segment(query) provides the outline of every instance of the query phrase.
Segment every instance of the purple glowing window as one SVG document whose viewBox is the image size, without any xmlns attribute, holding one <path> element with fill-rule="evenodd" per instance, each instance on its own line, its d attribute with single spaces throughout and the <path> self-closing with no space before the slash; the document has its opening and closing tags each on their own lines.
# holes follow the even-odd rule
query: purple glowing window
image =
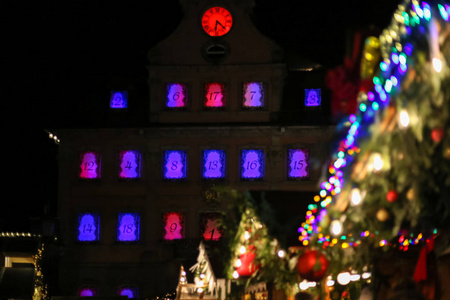
<svg viewBox="0 0 450 300">
<path fill-rule="evenodd" d="M 203 150 L 203 170 L 202 174 L 204 179 L 219 179 L 224 178 L 225 174 L 225 152 L 222 150 Z"/>
<path fill-rule="evenodd" d="M 134 178 L 139 178 L 140 176 L 141 164 L 141 155 L 139 151 L 132 150 L 129 150 L 125 151 L 121 151 L 119 155 L 120 164 L 120 168 L 119 177 L 124 179 L 129 178 L 129 179 Z"/>
<path fill-rule="evenodd" d="M 134 287 L 121 287 L 118 292 L 118 295 L 121 296 L 126 296 L 130 299 L 134 299 L 138 298 L 138 288 Z"/>
<path fill-rule="evenodd" d="M 99 240 L 99 217 L 97 214 L 89 213 L 82 213 L 84 214 L 79 214 L 78 219 L 78 241 L 83 242 L 94 242 Z"/>
<path fill-rule="evenodd" d="M 243 93 L 243 106 L 246 108 L 260 108 L 264 106 L 264 87 L 262 82 L 246 82 L 245 84 L 244 82 Z"/>
<path fill-rule="evenodd" d="M 182 150 L 166 150 L 164 156 L 164 163 L 163 174 L 165 179 L 173 180 L 186 179 L 186 152 Z"/>
<path fill-rule="evenodd" d="M 164 240 L 175 240 L 184 238 L 184 214 L 180 212 L 168 212 L 164 214 Z"/>
<path fill-rule="evenodd" d="M 128 100 L 128 93 L 125 91 L 113 91 L 111 92 L 110 103 L 110 108 L 119 109 L 127 108 Z"/>
<path fill-rule="evenodd" d="M 97 294 L 97 289 L 92 287 L 84 287 L 86 288 L 81 288 L 78 292 L 78 296 L 83 297 L 89 297 L 96 296 Z"/>
<path fill-rule="evenodd" d="M 135 242 L 139 241 L 140 225 L 140 217 L 138 213 L 119 213 L 118 217 L 117 240 L 121 242 Z"/>
<path fill-rule="evenodd" d="M 100 178 L 100 156 L 98 153 L 92 152 L 86 152 L 81 155 L 80 174 L 79 173 L 80 178 L 89 179 L 95 179 Z"/>
<path fill-rule="evenodd" d="M 223 235 L 223 230 L 218 224 L 219 219 L 221 218 L 221 214 L 219 213 L 203 213 L 201 216 L 201 221 L 200 225 L 202 238 L 207 241 L 219 241 Z"/>
<path fill-rule="evenodd" d="M 259 149 L 253 149 L 249 150 L 241 150 L 241 179 L 262 179 L 264 175 L 264 161 L 263 150 Z"/>
<path fill-rule="evenodd" d="M 311 107 L 316 106 L 320 106 L 321 104 L 321 89 L 305 89 L 305 106 Z"/>
<path fill-rule="evenodd" d="M 293 179 L 304 178 L 308 177 L 309 173 L 309 157 L 308 150 L 302 149 L 288 149 L 288 178 Z"/>
<path fill-rule="evenodd" d="M 224 84 L 220 83 L 207 83 L 205 86 L 205 106 L 208 108 L 217 108 L 224 107 L 225 103 L 225 88 Z"/>
<path fill-rule="evenodd" d="M 167 85 L 166 96 L 166 107 L 169 108 L 179 108 L 186 107 L 187 99 L 187 89 L 185 84 L 179 83 L 168 83 Z"/>
</svg>

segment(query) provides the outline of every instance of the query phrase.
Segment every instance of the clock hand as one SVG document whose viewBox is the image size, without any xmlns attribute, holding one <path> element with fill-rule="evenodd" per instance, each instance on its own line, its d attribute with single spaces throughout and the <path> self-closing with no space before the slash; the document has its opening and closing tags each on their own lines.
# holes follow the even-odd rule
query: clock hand
<svg viewBox="0 0 450 300">
<path fill-rule="evenodd" d="M 216 19 L 215 30 L 217 30 L 217 25 L 220 25 L 224 30 L 225 28 L 225 26 L 224 26 L 217 20 Z"/>
</svg>

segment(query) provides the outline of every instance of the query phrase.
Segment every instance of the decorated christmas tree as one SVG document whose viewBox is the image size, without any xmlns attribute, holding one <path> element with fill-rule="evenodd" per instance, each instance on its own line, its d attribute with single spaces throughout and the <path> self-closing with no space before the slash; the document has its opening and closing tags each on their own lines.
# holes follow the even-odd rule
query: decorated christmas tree
<svg viewBox="0 0 450 300">
<path fill-rule="evenodd" d="M 336 280 L 337 274 L 348 274 L 358 280 L 360 275 L 372 269 L 376 257 L 393 250 L 406 256 L 409 251 L 424 249 L 425 254 L 432 251 L 438 256 L 448 251 L 450 235 L 450 133 L 449 125 L 450 103 L 450 6 L 442 1 L 404 1 L 394 13 L 390 26 L 384 30 L 380 36 L 367 39 L 367 49 L 362 58 L 379 59 L 369 86 L 365 80 L 359 91 L 355 113 L 349 115 L 337 126 L 339 137 L 324 180 L 320 185 L 321 189 L 306 215 L 306 220 L 299 229 L 302 245 L 318 249 L 327 255 L 330 261 L 329 274 L 333 274 L 329 281 Z M 413 279 L 417 282 L 427 279 L 418 265 Z"/>
</svg>

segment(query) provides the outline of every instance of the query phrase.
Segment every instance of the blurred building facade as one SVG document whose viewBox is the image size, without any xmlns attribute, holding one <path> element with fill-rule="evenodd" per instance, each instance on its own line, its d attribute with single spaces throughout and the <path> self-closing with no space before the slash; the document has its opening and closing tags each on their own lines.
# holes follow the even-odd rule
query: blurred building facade
<svg viewBox="0 0 450 300">
<path fill-rule="evenodd" d="M 58 217 L 60 224 L 60 239 L 64 246 L 60 259 L 59 293 L 63 296 L 92 296 L 111 297 L 121 295 L 137 298 L 150 298 L 175 290 L 181 265 L 195 259 L 199 241 L 219 245 L 222 232 L 215 222 L 229 205 L 212 194 L 212 187 L 222 185 L 242 190 L 265 191 L 288 212 L 299 215 L 299 226 L 304 212 L 297 209 L 312 200 L 311 193 L 316 191 L 324 159 L 328 156 L 328 146 L 334 129 L 330 121 L 330 100 L 323 82 L 324 72 L 319 65 L 287 56 L 284 50 L 258 32 L 251 20 L 253 1 L 181 0 L 184 17 L 175 32 L 148 52 L 148 98 L 143 105 L 125 85 L 112 86 L 109 99 L 97 99 L 105 103 L 105 112 L 86 112 L 99 115 L 99 123 L 94 126 L 54 130 L 60 139 L 58 159 L 59 174 Z M 134 107 L 145 107 L 146 111 L 133 114 Z"/>
</svg>

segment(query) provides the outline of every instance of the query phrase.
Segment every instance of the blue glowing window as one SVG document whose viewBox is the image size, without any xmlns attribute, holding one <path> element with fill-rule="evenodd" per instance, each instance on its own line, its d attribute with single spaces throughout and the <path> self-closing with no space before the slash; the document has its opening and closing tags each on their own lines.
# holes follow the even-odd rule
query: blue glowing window
<svg viewBox="0 0 450 300">
<path fill-rule="evenodd" d="M 320 106 L 321 104 L 321 89 L 305 89 L 305 106 L 310 107 Z"/>
<path fill-rule="evenodd" d="M 97 296 L 97 289 L 93 287 L 83 287 L 78 290 L 78 296 L 83 297 L 88 297 Z"/>
<path fill-rule="evenodd" d="M 126 296 L 130 299 L 137 299 L 138 297 L 138 288 L 136 287 L 131 287 L 125 286 L 127 287 L 123 287 L 119 288 L 118 293 L 119 296 Z"/>
<path fill-rule="evenodd" d="M 181 212 L 168 212 L 164 214 L 164 240 L 176 240 L 184 238 L 184 214 Z"/>
<path fill-rule="evenodd" d="M 264 106 L 264 87 L 262 82 L 246 82 L 245 84 L 244 82 L 243 93 L 243 104 L 244 108 L 260 108 Z"/>
<path fill-rule="evenodd" d="M 126 151 L 121 151 L 119 155 L 120 167 L 119 176 L 120 178 L 129 179 L 138 178 L 140 177 L 141 165 L 141 155 L 139 151 L 132 150 L 128 150 Z"/>
<path fill-rule="evenodd" d="M 251 149 L 247 150 L 241 150 L 241 156 L 240 160 L 241 164 L 240 168 L 241 170 L 240 174 L 242 179 L 247 180 L 258 180 L 263 179 L 264 175 L 264 154 L 263 150 L 259 149 Z"/>
<path fill-rule="evenodd" d="M 180 180 L 186 178 L 186 168 L 187 170 L 186 161 L 186 152 L 182 150 L 166 150 L 164 153 L 164 160 L 163 175 L 165 179 L 174 180 Z"/>
<path fill-rule="evenodd" d="M 308 150 L 302 149 L 288 149 L 288 178 L 291 179 L 307 178 L 309 175 L 309 154 Z"/>
<path fill-rule="evenodd" d="M 83 213 L 78 215 L 78 241 L 83 242 L 94 242 L 99 240 L 99 217 L 97 214 L 89 213 Z"/>
<path fill-rule="evenodd" d="M 181 108 L 186 107 L 187 103 L 187 88 L 185 84 L 179 83 L 168 83 L 167 85 L 166 96 L 166 107 L 169 108 Z"/>
<path fill-rule="evenodd" d="M 138 213 L 119 213 L 118 218 L 117 236 L 117 240 L 121 242 L 139 242 L 140 226 L 140 217 Z"/>
<path fill-rule="evenodd" d="M 219 150 L 213 149 L 215 150 L 203 150 L 203 170 L 202 175 L 204 179 L 220 179 L 225 177 L 225 154 L 224 150 Z"/>
<path fill-rule="evenodd" d="M 100 173 L 101 167 L 100 160 L 100 156 L 98 153 L 94 152 L 86 152 L 81 155 L 80 170 L 79 177 L 85 179 L 95 179 L 100 178 Z"/>
<path fill-rule="evenodd" d="M 221 108 L 225 106 L 225 85 L 221 83 L 207 83 L 205 86 L 205 106 L 208 108 Z"/>
<path fill-rule="evenodd" d="M 128 100 L 128 93 L 125 91 L 111 91 L 110 104 L 110 108 L 119 109 L 127 108 Z"/>
</svg>

